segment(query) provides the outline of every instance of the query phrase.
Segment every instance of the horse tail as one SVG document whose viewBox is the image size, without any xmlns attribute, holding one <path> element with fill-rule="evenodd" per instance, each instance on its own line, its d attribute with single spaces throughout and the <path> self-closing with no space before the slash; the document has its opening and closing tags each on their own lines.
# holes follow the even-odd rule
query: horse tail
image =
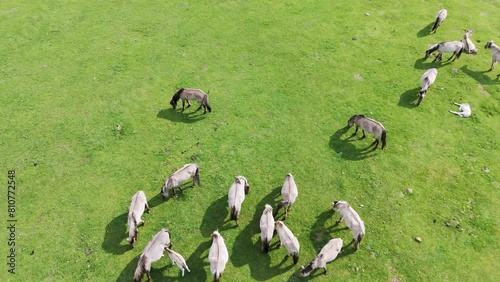
<svg viewBox="0 0 500 282">
<path fill-rule="evenodd" d="M 382 148 L 383 150 L 386 145 L 386 131 L 385 128 L 382 132 L 381 138 L 382 144 Z"/>
<path fill-rule="evenodd" d="M 262 243 L 263 243 L 263 251 L 264 253 L 268 253 L 269 249 L 269 241 L 267 237 L 266 237 Z"/>
<path fill-rule="evenodd" d="M 144 272 L 146 268 L 147 260 L 143 253 L 139 259 L 139 261 L 136 269 L 134 275 L 134 281 L 136 282 L 140 282 L 142 279 Z"/>
<path fill-rule="evenodd" d="M 206 107 L 209 112 L 211 112 L 212 109 L 211 108 L 208 102 L 208 97 L 206 94 L 203 99 L 202 104 Z"/>
<path fill-rule="evenodd" d="M 200 183 L 200 174 L 199 167 L 196 167 L 196 169 L 195 173 L 193 177 L 193 182 L 197 184 L 198 186 L 202 185 Z"/>
<path fill-rule="evenodd" d="M 217 271 L 213 274 L 214 282 L 219 282 L 220 277 L 220 273 L 219 275 L 218 271 Z"/>
<path fill-rule="evenodd" d="M 294 253 L 293 256 L 293 263 L 296 264 L 298 263 L 299 257 L 299 253 L 297 252 L 298 253 Z"/>
<path fill-rule="evenodd" d="M 436 31 L 438 26 L 439 26 L 440 22 L 440 18 L 438 17 L 437 16 L 434 24 L 431 30 L 431 32 L 434 31 Z"/>
<path fill-rule="evenodd" d="M 359 249 L 359 246 L 364 236 L 364 235 L 365 234 L 362 233 L 358 234 L 358 235 L 355 240 L 355 248 L 356 250 Z"/>
<path fill-rule="evenodd" d="M 237 218 L 237 214 L 236 207 L 234 206 L 231 207 L 231 212 L 230 219 L 232 220 L 236 220 Z"/>
</svg>

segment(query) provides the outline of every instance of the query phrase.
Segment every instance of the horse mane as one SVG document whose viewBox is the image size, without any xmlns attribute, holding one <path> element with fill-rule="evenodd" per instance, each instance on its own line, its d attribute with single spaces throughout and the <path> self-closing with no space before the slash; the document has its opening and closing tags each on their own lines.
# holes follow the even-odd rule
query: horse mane
<svg viewBox="0 0 500 282">
<path fill-rule="evenodd" d="M 175 104 L 180 98 L 180 94 L 185 90 L 184 88 L 180 88 L 174 95 L 172 98 L 172 100 Z"/>
</svg>

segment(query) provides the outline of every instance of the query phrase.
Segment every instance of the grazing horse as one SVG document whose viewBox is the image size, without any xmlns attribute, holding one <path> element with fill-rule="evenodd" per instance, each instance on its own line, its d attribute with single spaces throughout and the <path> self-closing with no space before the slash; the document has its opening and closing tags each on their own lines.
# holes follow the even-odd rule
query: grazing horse
<svg viewBox="0 0 500 282">
<path fill-rule="evenodd" d="M 298 190 L 292 174 L 288 173 L 285 177 L 285 179 L 281 192 L 283 199 L 278 203 L 274 216 L 275 217 L 277 216 L 279 209 L 283 207 L 285 211 L 284 219 L 282 220 L 286 220 L 288 211 L 290 210 L 298 195 Z"/>
<path fill-rule="evenodd" d="M 343 241 L 339 238 L 335 238 L 330 240 L 320 251 L 318 255 L 305 267 L 301 266 L 300 276 L 305 277 L 309 275 L 314 269 L 321 268 L 325 269 L 323 275 L 327 274 L 326 264 L 334 260 L 340 252 L 343 245 Z"/>
<path fill-rule="evenodd" d="M 173 194 L 175 197 L 175 188 L 179 188 L 182 192 L 181 184 L 187 181 L 192 177 L 193 179 L 193 187 L 196 183 L 200 187 L 200 177 L 199 166 L 196 164 L 186 164 L 168 177 L 165 183 L 160 192 L 163 199 L 167 199 L 169 195 L 170 188 L 172 188 Z"/>
<path fill-rule="evenodd" d="M 489 71 L 492 71 L 494 68 L 496 63 L 500 61 L 500 47 L 496 45 L 493 41 L 488 41 L 484 48 L 486 49 L 490 49 L 492 58 L 492 63 L 490 68 Z M 498 76 L 497 74 L 497 80 L 500 75 L 500 73 Z"/>
<path fill-rule="evenodd" d="M 260 219 L 261 240 L 262 244 L 261 251 L 265 253 L 269 252 L 269 248 L 270 242 L 273 236 L 274 230 L 275 222 L 274 218 L 272 214 L 272 209 L 271 205 L 268 204 L 267 203 Z"/>
<path fill-rule="evenodd" d="M 472 36 L 473 30 L 467 30 L 462 40 L 462 42 L 464 45 L 464 51 L 467 55 L 468 54 L 476 55 L 478 50 L 471 40 L 470 39 L 471 34 Z"/>
<path fill-rule="evenodd" d="M 446 61 L 450 60 L 455 56 L 454 60 L 459 58 L 461 54 L 464 49 L 464 45 L 462 42 L 458 41 L 453 41 L 451 42 L 443 42 L 433 45 L 428 49 L 426 50 L 426 54 L 424 58 L 425 59 L 429 58 L 433 52 L 438 51 L 439 54 L 436 57 L 433 61 L 434 62 L 437 60 L 441 61 L 442 59 L 442 53 L 451 53 L 453 52 L 452 56 Z"/>
<path fill-rule="evenodd" d="M 167 245 L 171 247 L 171 243 L 170 234 L 168 228 L 164 228 L 154 236 L 144 249 L 142 253 L 139 258 L 138 265 L 135 271 L 134 276 L 134 282 L 140 282 L 145 271 L 148 278 L 148 281 L 152 281 L 150 273 L 152 263 L 157 261 L 164 256 L 163 252 Z"/>
<path fill-rule="evenodd" d="M 182 273 L 182 278 L 184 275 L 184 270 L 190 271 L 184 258 L 178 253 L 168 248 L 165 248 L 165 250 L 168 254 L 173 264 L 177 265 L 180 269 Z"/>
<path fill-rule="evenodd" d="M 377 148 L 380 140 L 382 141 L 382 149 L 384 149 L 386 145 L 386 131 L 383 125 L 379 122 L 375 120 L 366 117 L 363 115 L 359 114 L 351 117 L 348 121 L 348 127 L 353 127 L 351 126 L 356 125 L 356 129 L 352 136 L 355 136 L 360 126 L 362 129 L 363 134 L 362 138 L 366 138 L 365 131 L 373 133 L 375 140 L 370 146 L 375 145 L 374 150 Z"/>
<path fill-rule="evenodd" d="M 198 89 L 184 88 L 182 88 L 176 92 L 173 96 L 170 102 L 170 103 L 175 111 L 177 104 L 177 103 L 180 98 L 182 101 L 182 111 L 184 111 L 185 107 L 185 103 L 187 100 L 188 108 L 191 106 L 189 100 L 197 100 L 200 102 L 200 106 L 198 110 L 203 106 L 204 112 L 202 113 L 206 113 L 207 109 L 210 113 L 212 110 L 208 102 L 208 96 L 202 90 Z"/>
<path fill-rule="evenodd" d="M 223 275 L 226 264 L 228 261 L 228 251 L 223 238 L 218 231 L 214 231 L 211 236 L 213 240 L 209 253 L 210 270 L 215 282 L 219 281 L 221 276 Z"/>
<path fill-rule="evenodd" d="M 137 226 L 144 225 L 144 221 L 141 218 L 145 210 L 149 215 L 150 211 L 145 194 L 142 190 L 140 190 L 134 194 L 132 198 L 131 204 L 129 208 L 128 219 L 129 236 L 127 240 L 134 248 L 138 233 Z"/>
<path fill-rule="evenodd" d="M 458 112 L 450 110 L 450 114 L 451 113 L 455 114 L 463 118 L 469 117 L 471 114 L 471 109 L 470 105 L 466 103 L 462 104 L 456 103 L 454 102 L 455 105 L 459 106 L 459 108 L 460 112 Z"/>
<path fill-rule="evenodd" d="M 334 201 L 332 203 L 334 212 L 339 211 L 341 216 L 339 220 L 335 222 L 338 224 L 343 220 L 344 220 L 347 226 L 351 229 L 354 240 L 354 249 L 357 250 L 359 249 L 359 245 L 365 234 L 365 227 L 364 223 L 361 219 L 358 214 L 347 202 L 343 201 Z"/>
<path fill-rule="evenodd" d="M 419 93 L 419 99 L 418 97 L 417 107 L 421 103 L 425 96 L 428 89 L 435 81 L 438 72 L 436 68 L 432 68 L 427 70 L 422 74 L 421 79 L 421 89 Z"/>
<path fill-rule="evenodd" d="M 431 32 L 434 31 L 434 34 L 437 30 L 437 29 L 444 20 L 446 19 L 447 15 L 447 9 L 443 9 L 439 11 L 438 11 L 435 22 L 431 30 Z"/>
<path fill-rule="evenodd" d="M 286 249 L 287 249 L 288 253 L 286 257 L 291 256 L 293 257 L 293 264 L 297 264 L 299 257 L 299 252 L 300 246 L 298 240 L 293 234 L 289 228 L 281 221 L 277 221 L 275 224 L 277 233 L 280 239 L 280 245 L 278 246 L 285 245 Z"/>
<path fill-rule="evenodd" d="M 245 198 L 245 194 L 248 194 L 249 190 L 249 184 L 246 178 L 242 176 L 238 176 L 234 181 L 228 193 L 228 204 L 230 211 L 230 219 L 236 221 L 236 225 L 239 226 L 239 216 L 241 209 L 241 205 Z"/>
</svg>

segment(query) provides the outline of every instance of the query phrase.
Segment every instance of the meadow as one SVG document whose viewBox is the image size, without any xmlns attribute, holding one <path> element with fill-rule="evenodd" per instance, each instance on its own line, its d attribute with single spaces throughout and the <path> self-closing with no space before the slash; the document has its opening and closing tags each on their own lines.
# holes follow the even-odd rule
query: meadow
<svg viewBox="0 0 500 282">
<path fill-rule="evenodd" d="M 152 236 L 165 226 L 170 229 L 174 249 L 185 257 L 191 271 L 183 277 L 167 256 L 152 265 L 153 281 L 211 281 L 208 258 L 212 232 L 217 229 L 225 239 L 230 255 L 222 281 L 495 281 L 500 275 L 500 219 L 500 116 L 500 64 L 490 73 L 491 53 L 483 48 L 489 39 L 500 43 L 500 1 L 488 1 L 244 1 L 6 1 L 0 2 L 0 178 L 4 196 L 8 192 L 9 171 L 15 170 L 15 274 L 8 273 L 8 228 L 1 231 L 2 281 L 131 281 L 140 254 Z M 285 174 L 293 173 L 300 193 L 285 222 L 301 242 L 299 265 L 283 259 L 287 250 L 277 248 L 275 236 L 269 254 L 260 253 L 259 220 L 265 204 L 277 205 Z M 474 29 L 472 40 L 480 50 L 476 56 L 465 54 L 452 63 L 422 60 L 430 44 L 461 39 L 466 29 Z M 201 187 L 186 187 L 176 199 L 162 200 L 159 193 L 166 177 L 186 163 L 197 163 L 201 169 Z M 348 118 L 361 113 L 382 123 L 387 130 L 387 147 L 383 150 L 366 150 L 374 138 L 349 137 L 355 130 L 346 128 Z M 351 231 L 344 224 L 334 225 L 339 216 L 331 211 L 331 201 L 347 200 L 365 221 L 366 234 L 357 253 L 353 251 Z M 330 238 L 343 238 L 345 247 L 323 277 L 320 269 L 307 278 L 298 278 L 299 266 L 308 264 Z M 135 249 L 126 242 L 128 206 L 135 191 L 144 190 L 152 212 L 144 215 Z M 239 227 L 228 221 L 227 193 L 236 175 L 243 175 L 250 181 L 250 192 L 243 203 Z M 197 101 L 182 113 L 169 105 L 170 98 L 181 87 L 199 88 L 208 93 L 212 113 L 197 111 Z M 439 73 L 421 105 L 415 107 L 422 73 L 433 66 Z M 470 103 L 473 116 L 464 119 L 447 112 L 458 108 L 452 102 Z M 449 16 L 434 34 L 429 34 L 436 12 L 446 6 Z M 0 217 L 5 226 L 9 218 L 7 197 L 1 196 Z"/>
</svg>

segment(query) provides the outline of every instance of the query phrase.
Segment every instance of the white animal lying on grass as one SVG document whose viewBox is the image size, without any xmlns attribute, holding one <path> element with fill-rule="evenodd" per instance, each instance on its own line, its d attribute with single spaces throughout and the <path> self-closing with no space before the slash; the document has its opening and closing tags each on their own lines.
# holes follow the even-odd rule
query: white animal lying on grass
<svg viewBox="0 0 500 282">
<path fill-rule="evenodd" d="M 466 103 L 464 104 L 459 104 L 454 102 L 455 105 L 459 106 L 459 110 L 462 112 L 457 112 L 450 110 L 450 112 L 464 118 L 469 117 L 471 114 L 471 109 L 470 105 Z"/>
</svg>

